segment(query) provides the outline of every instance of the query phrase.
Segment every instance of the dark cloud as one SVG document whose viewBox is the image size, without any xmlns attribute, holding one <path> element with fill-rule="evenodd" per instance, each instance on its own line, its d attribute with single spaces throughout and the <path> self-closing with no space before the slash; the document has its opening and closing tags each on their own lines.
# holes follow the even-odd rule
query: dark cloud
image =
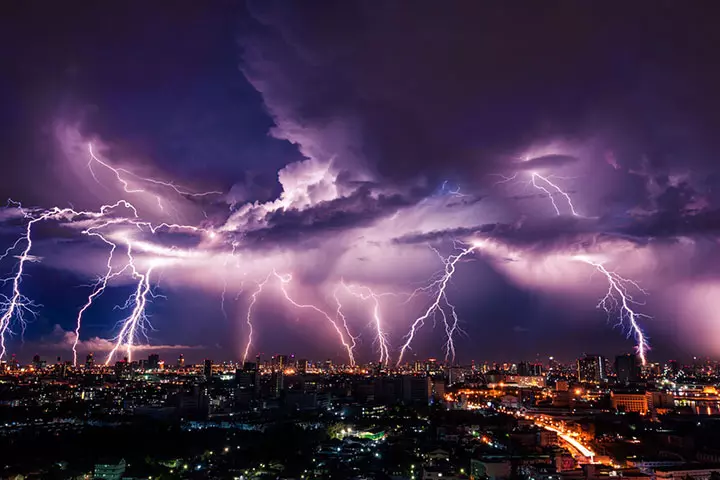
<svg viewBox="0 0 720 480">
<path fill-rule="evenodd" d="M 265 218 L 268 226 L 243 234 L 246 244 L 259 246 L 265 248 L 281 245 L 295 244 L 299 241 L 325 237 L 330 234 L 343 232 L 355 228 L 369 225 L 384 217 L 391 215 L 418 202 L 420 198 L 414 195 L 374 193 L 369 187 L 363 187 L 358 189 L 351 195 L 320 203 L 304 210 L 295 209 L 279 210 L 269 213 Z"/>
<path fill-rule="evenodd" d="M 568 245 L 580 244 L 600 233 L 598 221 L 573 217 L 556 217 L 552 219 L 533 220 L 522 220 L 512 224 L 508 223 L 495 223 L 479 225 L 472 227 L 463 227 L 404 235 L 395 239 L 395 243 L 402 244 L 417 244 L 447 241 L 455 239 L 463 239 L 467 241 L 490 238 L 499 240 L 516 247 L 539 250 L 552 250 L 561 246 L 566 249 Z"/>
<path fill-rule="evenodd" d="M 281 1 L 253 1 L 250 9 L 256 21 L 248 23 L 239 40 L 243 49 L 243 72 L 262 95 L 277 124 L 272 134 L 298 144 L 307 155 L 337 159 L 342 162 L 362 163 L 371 170 L 393 179 L 437 175 L 463 175 L 466 181 L 498 166 L 498 158 L 512 158 L 533 141 L 554 137 L 595 139 L 600 157 L 610 148 L 618 164 L 636 163 L 644 153 L 661 162 L 694 161 L 718 144 L 713 133 L 720 124 L 715 86 L 720 78 L 720 67 L 710 46 L 719 43 L 720 33 L 701 5 L 691 9 L 674 2 L 521 2 L 494 4 L 467 0 L 441 4 L 420 0 L 409 6 L 404 2 L 367 3 L 362 1 L 293 3 Z M 537 164 L 565 163 L 570 157 L 537 158 Z M 699 2 L 710 11 L 718 8 L 709 2 Z M 701 71 L 695 65 L 713 65 Z"/>
</svg>

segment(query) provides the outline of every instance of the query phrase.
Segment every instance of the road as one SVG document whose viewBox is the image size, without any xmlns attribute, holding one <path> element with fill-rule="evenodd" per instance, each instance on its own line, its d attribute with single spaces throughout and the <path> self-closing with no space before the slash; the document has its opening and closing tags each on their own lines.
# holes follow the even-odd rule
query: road
<svg viewBox="0 0 720 480">
<path fill-rule="evenodd" d="M 516 415 L 532 420 L 536 426 L 555 432 L 558 436 L 561 439 L 576 450 L 581 457 L 588 463 L 595 463 L 595 454 L 589 446 L 585 445 L 579 440 L 565 430 L 561 422 L 560 426 L 553 425 L 543 420 L 541 416 L 518 413 Z"/>
</svg>

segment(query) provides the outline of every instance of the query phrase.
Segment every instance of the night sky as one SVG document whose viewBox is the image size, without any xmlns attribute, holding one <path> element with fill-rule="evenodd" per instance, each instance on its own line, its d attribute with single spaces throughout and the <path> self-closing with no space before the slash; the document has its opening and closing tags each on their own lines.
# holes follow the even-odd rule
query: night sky
<svg viewBox="0 0 720 480">
<path fill-rule="evenodd" d="M 451 332 L 458 361 L 572 359 L 585 352 L 612 355 L 633 351 L 639 340 L 630 323 L 636 320 L 650 341 L 649 361 L 720 354 L 720 164 L 720 64 L 717 2 L 637 1 L 633 2 L 323 1 L 5 2 L 0 8 L 0 112 L 1 194 L 17 202 L 0 211 L 0 253 L 12 246 L 0 263 L 6 282 L 0 324 L 9 354 L 71 357 L 78 312 L 109 271 L 108 287 L 83 314 L 77 352 L 117 360 L 131 347 L 135 359 L 157 350 L 163 358 L 234 360 L 261 352 L 347 361 L 350 342 L 356 361 L 398 360 L 414 321 L 423 320 L 403 359 L 453 356 L 446 342 Z M 130 203 L 97 214 L 54 214 L 32 225 L 32 249 L 24 257 L 26 225 L 56 207 L 95 212 L 122 199 Z M 22 265 L 19 292 L 37 303 L 22 333 L 21 306 L 13 310 L 13 281 Z M 611 287 L 604 269 L 628 297 L 634 316 L 607 298 L 608 314 L 598 304 Z M 130 323 L 146 283 L 148 303 L 134 329 Z M 248 308 L 254 335 L 248 348 Z"/>
</svg>

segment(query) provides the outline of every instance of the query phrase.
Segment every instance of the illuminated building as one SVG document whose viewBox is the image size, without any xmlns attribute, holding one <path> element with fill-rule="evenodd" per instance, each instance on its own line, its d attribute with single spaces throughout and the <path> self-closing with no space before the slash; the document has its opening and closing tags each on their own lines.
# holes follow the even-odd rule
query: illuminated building
<svg viewBox="0 0 720 480">
<path fill-rule="evenodd" d="M 626 384 L 640 381 L 640 362 L 638 357 L 634 354 L 619 355 L 615 359 L 615 368 L 618 383 L 622 383 Z"/>
<path fill-rule="evenodd" d="M 94 354 L 95 353 L 91 352 L 86 356 L 85 366 L 86 368 L 91 369 L 93 368 L 95 363 L 94 360 Z"/>
<path fill-rule="evenodd" d="M 425 371 L 428 372 L 434 372 L 438 369 L 437 360 L 434 358 L 429 358 L 425 363 Z"/>
<path fill-rule="evenodd" d="M 284 374 L 283 370 L 279 369 L 272 373 L 272 392 L 275 397 L 279 397 L 281 392 L 284 388 Z"/>
<path fill-rule="evenodd" d="M 238 390 L 242 392 L 244 396 L 251 398 L 255 398 L 259 396 L 260 384 L 260 373 L 258 364 L 251 362 L 245 362 L 242 369 L 236 371 L 235 379 Z"/>
<path fill-rule="evenodd" d="M 560 363 L 552 356 L 550 356 L 549 359 L 548 363 L 549 369 L 554 370 L 556 370 L 560 368 Z"/>
<path fill-rule="evenodd" d="M 298 367 L 298 372 L 302 374 L 306 374 L 308 369 L 308 360 L 306 359 L 299 359 L 297 369 Z"/>
<path fill-rule="evenodd" d="M 530 376 L 510 375 L 506 377 L 506 384 L 516 384 L 520 387 L 531 387 L 544 388 L 546 384 L 546 379 L 542 376 Z"/>
<path fill-rule="evenodd" d="M 185 360 L 183 354 L 180 354 L 177 361 L 177 367 L 181 368 L 185 366 Z"/>
<path fill-rule="evenodd" d="M 644 415 L 648 413 L 650 408 L 650 397 L 644 392 L 635 392 L 631 393 L 619 392 L 611 392 L 611 404 L 614 409 L 627 412 L 635 412 Z"/>
<path fill-rule="evenodd" d="M 108 461 L 104 461 L 95 465 L 94 472 L 94 478 L 106 480 L 121 480 L 126 469 L 126 463 L 124 459 L 122 459 L 116 463 Z"/>
<path fill-rule="evenodd" d="M 448 385 L 452 385 L 455 383 L 460 383 L 464 381 L 464 376 L 459 368 L 455 367 L 449 367 L 447 370 Z"/>
<path fill-rule="evenodd" d="M 606 380 L 606 361 L 604 357 L 597 355 L 585 355 L 584 358 L 578 359 L 577 363 L 578 379 L 580 382 L 593 383 L 600 383 Z"/>
</svg>

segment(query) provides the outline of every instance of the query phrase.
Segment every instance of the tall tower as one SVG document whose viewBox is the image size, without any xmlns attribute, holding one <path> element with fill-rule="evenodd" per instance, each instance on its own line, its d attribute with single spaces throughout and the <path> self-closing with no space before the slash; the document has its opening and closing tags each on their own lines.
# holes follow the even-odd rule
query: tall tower
<svg viewBox="0 0 720 480">
<path fill-rule="evenodd" d="M 212 373 L 213 361 L 209 359 L 205 359 L 204 364 L 204 368 L 203 373 L 204 371 L 205 380 L 208 381 L 212 378 Z"/>
<path fill-rule="evenodd" d="M 92 352 L 90 352 L 86 357 L 85 367 L 88 369 L 92 369 L 94 366 L 94 353 Z"/>
</svg>

